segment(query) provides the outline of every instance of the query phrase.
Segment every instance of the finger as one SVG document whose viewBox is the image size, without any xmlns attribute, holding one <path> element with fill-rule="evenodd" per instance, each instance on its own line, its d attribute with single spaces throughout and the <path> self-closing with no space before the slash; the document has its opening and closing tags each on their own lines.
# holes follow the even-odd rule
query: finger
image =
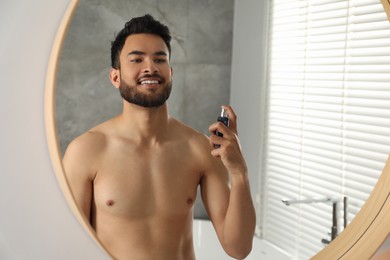
<svg viewBox="0 0 390 260">
<path fill-rule="evenodd" d="M 230 131 L 228 127 L 221 122 L 217 122 L 213 123 L 213 124 L 209 126 L 209 129 L 210 133 L 215 134 L 216 132 L 217 131 L 221 133 L 225 136 L 225 135 L 229 135 L 229 131 Z"/>
<path fill-rule="evenodd" d="M 226 140 L 222 137 L 218 136 L 214 134 L 209 137 L 209 143 L 215 148 L 219 148 L 225 141 Z M 219 145 L 219 147 L 215 147 L 215 145 Z"/>
<path fill-rule="evenodd" d="M 217 158 L 221 156 L 220 155 L 219 149 L 213 149 L 211 152 L 211 154 L 212 156 Z"/>
</svg>

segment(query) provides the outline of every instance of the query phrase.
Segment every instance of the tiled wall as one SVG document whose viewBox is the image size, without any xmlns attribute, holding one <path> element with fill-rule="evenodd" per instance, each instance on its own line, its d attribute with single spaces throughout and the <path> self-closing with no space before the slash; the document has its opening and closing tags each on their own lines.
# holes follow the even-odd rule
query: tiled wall
<svg viewBox="0 0 390 260">
<path fill-rule="evenodd" d="M 116 33 L 123 27 L 124 23 L 134 17 L 149 13 L 169 27 L 173 36 L 172 43 L 172 58 L 171 63 L 174 71 L 173 88 L 169 102 L 169 110 L 171 115 L 201 132 L 208 134 L 208 126 L 215 121 L 220 111 L 220 104 L 229 104 L 231 61 L 234 0 L 146 0 L 141 1 L 119 0 L 112 1 L 100 0 L 81 0 L 66 36 L 60 61 L 57 81 L 56 110 L 57 125 L 61 150 L 63 153 L 69 142 L 79 135 L 96 125 L 120 113 L 122 107 L 120 94 L 111 84 L 109 80 L 110 58 L 110 47 Z M 196 208 L 195 216 L 204 217 L 204 210 Z M 200 204 L 197 199 L 196 205 Z"/>
</svg>

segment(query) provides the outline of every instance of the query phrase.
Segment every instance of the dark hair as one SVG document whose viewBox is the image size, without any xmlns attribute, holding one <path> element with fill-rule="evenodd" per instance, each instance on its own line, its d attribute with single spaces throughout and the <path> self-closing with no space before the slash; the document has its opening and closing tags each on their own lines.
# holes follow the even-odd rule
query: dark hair
<svg viewBox="0 0 390 260">
<path fill-rule="evenodd" d="M 169 51 L 169 58 L 171 53 L 171 47 L 170 45 L 171 37 L 169 29 L 167 26 L 157 21 L 150 15 L 146 13 L 146 15 L 140 17 L 136 17 L 127 22 L 124 27 L 117 35 L 111 46 L 111 64 L 112 68 L 119 69 L 120 67 L 120 62 L 119 57 L 125 42 L 128 36 L 134 34 L 139 34 L 143 33 L 154 34 L 160 36 L 164 41 Z"/>
</svg>

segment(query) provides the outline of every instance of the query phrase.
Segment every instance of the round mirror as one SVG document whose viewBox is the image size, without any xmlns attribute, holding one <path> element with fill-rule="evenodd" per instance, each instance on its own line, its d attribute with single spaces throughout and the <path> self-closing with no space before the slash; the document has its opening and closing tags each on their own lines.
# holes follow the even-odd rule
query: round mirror
<svg viewBox="0 0 390 260">
<path fill-rule="evenodd" d="M 59 155 L 62 155 L 70 141 L 94 126 L 120 113 L 121 109 L 121 99 L 117 90 L 111 86 L 108 76 L 110 65 L 110 44 L 117 32 L 129 18 L 149 13 L 159 20 L 168 25 L 173 33 L 172 48 L 172 65 L 175 77 L 173 87 L 172 95 L 169 101 L 170 114 L 187 124 L 202 132 L 207 133 L 207 129 L 211 122 L 215 121 L 220 105 L 229 103 L 232 42 L 234 1 L 223 2 L 217 1 L 212 3 L 183 1 L 172 3 L 168 1 L 139 1 L 131 2 L 118 0 L 110 2 L 86 0 L 81 0 L 74 11 L 74 15 L 69 24 L 69 29 L 63 42 L 62 51 L 58 61 L 58 71 L 56 80 L 56 119 L 60 149 Z M 199 218 L 207 218 L 205 211 L 198 202 L 198 210 L 194 216 Z M 76 6 L 77 1 L 73 1 L 72 5 Z"/>
</svg>

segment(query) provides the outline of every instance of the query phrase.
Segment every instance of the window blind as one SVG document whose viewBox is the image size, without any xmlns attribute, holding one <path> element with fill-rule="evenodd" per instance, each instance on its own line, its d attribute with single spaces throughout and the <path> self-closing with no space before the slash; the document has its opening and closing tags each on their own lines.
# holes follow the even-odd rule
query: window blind
<svg viewBox="0 0 390 260">
<path fill-rule="evenodd" d="M 270 4 L 267 86 L 267 122 L 264 129 L 266 138 L 264 152 L 264 166 L 262 170 L 265 175 L 262 212 L 262 237 L 283 249 L 297 259 L 307 259 L 323 248 L 322 239 L 330 239 L 328 233 L 332 225 L 332 203 L 326 203 L 283 205 L 281 199 L 300 199 L 330 197 L 339 198 L 348 197 L 348 221 L 352 220 L 367 199 L 379 176 L 390 152 L 390 26 L 380 0 L 272 0 Z M 342 224 L 343 213 L 340 209 L 338 221 Z"/>
</svg>

